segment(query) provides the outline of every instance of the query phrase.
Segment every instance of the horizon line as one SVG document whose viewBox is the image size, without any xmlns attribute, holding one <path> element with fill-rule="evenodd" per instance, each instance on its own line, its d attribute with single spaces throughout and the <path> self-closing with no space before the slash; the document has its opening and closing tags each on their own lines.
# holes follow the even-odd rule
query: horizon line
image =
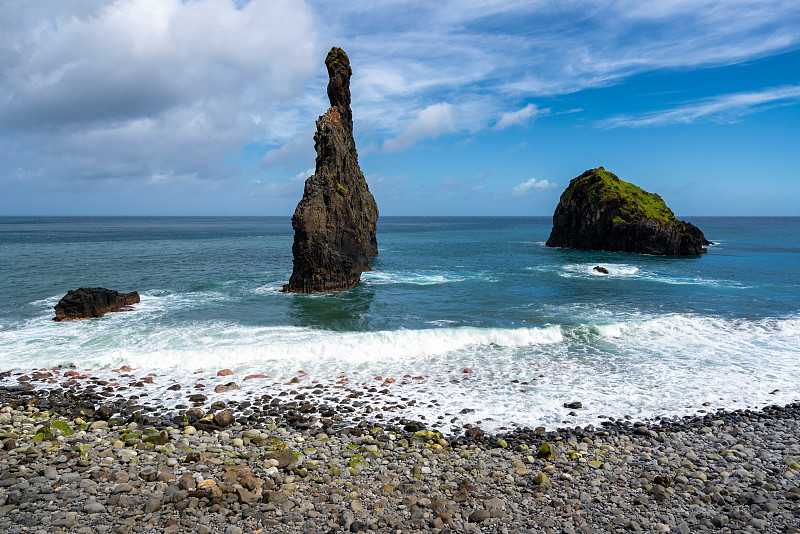
<svg viewBox="0 0 800 534">
<path fill-rule="evenodd" d="M 285 218 L 291 219 L 291 216 L 281 215 L 182 215 L 121 215 L 117 214 L 111 215 L 40 215 L 36 214 L 16 215 L 0 214 L 0 219 L 5 218 L 128 218 Z M 470 218 L 552 218 L 552 215 L 396 215 L 379 215 L 378 219 L 383 218 Z M 772 218 L 800 218 L 800 214 L 792 215 L 770 214 L 772 215 L 676 215 L 676 219 L 685 218 Z"/>
</svg>

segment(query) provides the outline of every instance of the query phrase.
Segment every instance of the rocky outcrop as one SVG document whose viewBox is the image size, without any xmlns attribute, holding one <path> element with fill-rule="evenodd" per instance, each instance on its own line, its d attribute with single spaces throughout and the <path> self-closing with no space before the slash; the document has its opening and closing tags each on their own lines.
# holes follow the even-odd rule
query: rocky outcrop
<svg viewBox="0 0 800 534">
<path fill-rule="evenodd" d="M 573 180 L 562 194 L 553 217 L 553 227 L 546 246 L 588 250 L 616 251 L 660 255 L 694 255 L 707 252 L 705 246 L 711 244 L 697 227 L 687 222 L 677 220 L 659 195 L 647 192 L 632 184 L 619 179 L 616 175 L 600 167 L 585 172 Z"/>
<path fill-rule="evenodd" d="M 132 305 L 140 302 L 140 298 L 137 292 L 122 293 L 104 288 L 97 287 L 95 288 L 80 288 L 76 290 L 70 290 L 54 307 L 56 315 L 53 321 L 63 321 L 101 317 L 107 313 L 130 310 Z"/>
<path fill-rule="evenodd" d="M 349 82 L 352 72 L 347 55 L 342 49 L 333 47 L 325 60 L 329 76 L 327 91 L 331 107 L 316 121 L 317 131 L 314 137 L 317 156 L 315 173 L 306 180 L 304 193 L 292 217 L 292 226 L 295 232 L 293 247 L 293 270 L 289 283 L 282 288 L 284 292 L 312 293 L 349 289 L 359 284 L 361 272 L 370 270 L 369 258 L 377 254 L 376 226 L 378 215 L 378 208 L 358 164 L 358 157 L 354 141 Z"/>
</svg>

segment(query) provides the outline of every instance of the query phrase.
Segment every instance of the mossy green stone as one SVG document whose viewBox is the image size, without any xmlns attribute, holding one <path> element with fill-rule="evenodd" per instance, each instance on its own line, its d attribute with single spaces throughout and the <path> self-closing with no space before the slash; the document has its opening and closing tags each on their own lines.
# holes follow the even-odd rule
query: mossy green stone
<svg viewBox="0 0 800 534">
<path fill-rule="evenodd" d="M 166 435 L 156 434 L 158 435 L 153 435 L 143 438 L 143 442 L 154 445 L 164 445 L 169 442 L 169 437 Z"/>
<path fill-rule="evenodd" d="M 73 430 L 67 422 L 59 420 L 52 423 L 49 427 L 53 430 L 56 430 L 64 435 L 69 436 L 75 432 Z"/>
<path fill-rule="evenodd" d="M 431 440 L 438 441 L 441 437 L 441 433 L 434 431 L 421 431 L 414 434 L 411 438 L 411 440 L 416 440 L 431 441 Z"/>
<path fill-rule="evenodd" d="M 553 446 L 546 442 L 538 448 L 537 456 L 546 460 L 550 460 L 553 458 L 555 451 Z"/>
</svg>

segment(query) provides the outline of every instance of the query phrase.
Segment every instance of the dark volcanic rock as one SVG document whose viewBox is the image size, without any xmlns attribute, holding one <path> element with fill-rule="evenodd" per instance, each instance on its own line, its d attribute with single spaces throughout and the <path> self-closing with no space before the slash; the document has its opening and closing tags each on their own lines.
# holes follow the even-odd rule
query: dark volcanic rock
<svg viewBox="0 0 800 534">
<path fill-rule="evenodd" d="M 616 251 L 660 255 L 674 255 L 681 254 L 694 255 L 706 252 L 705 246 L 711 244 L 697 227 L 687 222 L 678 221 L 659 195 L 647 192 L 634 185 L 620 179 L 600 166 L 585 172 L 580 176 L 572 180 L 562 195 L 553 217 L 553 227 L 546 246 L 588 250 Z"/>
<path fill-rule="evenodd" d="M 54 307 L 56 315 L 53 321 L 62 321 L 100 317 L 109 312 L 124 311 L 130 310 L 132 305 L 140 302 L 140 298 L 137 292 L 122 293 L 112 290 L 96 287 L 98 288 L 80 288 L 76 290 L 70 290 Z"/>
<path fill-rule="evenodd" d="M 609 270 L 601 266 L 596 266 L 592 269 L 602 274 L 609 274 Z"/>
<path fill-rule="evenodd" d="M 330 79 L 327 90 L 331 106 L 317 121 L 317 131 L 314 137 L 317 156 L 315 174 L 306 180 L 304 193 L 292 218 L 292 225 L 295 232 L 293 248 L 293 270 L 289 283 L 282 288 L 284 292 L 312 293 L 347 289 L 359 285 L 361 272 L 370 270 L 369 259 L 377 253 L 376 228 L 378 208 L 358 164 L 358 157 L 353 137 L 349 82 L 352 72 L 347 55 L 343 50 L 333 47 L 325 60 Z"/>
</svg>

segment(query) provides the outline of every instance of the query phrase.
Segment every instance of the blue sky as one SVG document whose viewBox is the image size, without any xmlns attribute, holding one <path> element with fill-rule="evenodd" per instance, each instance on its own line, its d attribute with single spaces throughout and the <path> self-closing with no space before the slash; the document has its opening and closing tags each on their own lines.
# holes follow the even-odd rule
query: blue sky
<svg viewBox="0 0 800 534">
<path fill-rule="evenodd" d="M 0 39 L 0 215 L 291 215 L 314 165 L 314 121 L 328 107 L 324 58 L 331 45 L 344 47 L 351 59 L 354 124 L 361 166 L 383 215 L 551 215 L 568 180 L 599 165 L 648 190 L 660 193 L 677 215 L 800 215 L 800 2 L 748 0 L 462 1 L 450 2 L 271 0 L 4 0 Z"/>
</svg>

